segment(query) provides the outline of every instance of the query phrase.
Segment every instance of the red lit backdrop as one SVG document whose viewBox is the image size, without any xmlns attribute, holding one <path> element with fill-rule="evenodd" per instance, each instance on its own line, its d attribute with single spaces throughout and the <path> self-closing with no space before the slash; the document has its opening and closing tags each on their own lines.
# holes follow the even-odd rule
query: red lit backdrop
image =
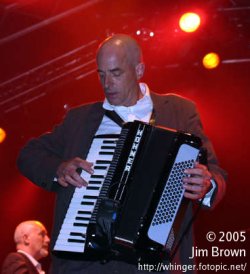
<svg viewBox="0 0 250 274">
<path fill-rule="evenodd" d="M 146 64 L 146 73 L 143 81 L 147 82 L 153 91 L 160 93 L 174 92 L 194 100 L 199 108 L 206 132 L 212 140 L 222 167 L 229 173 L 228 186 L 225 198 L 215 210 L 201 212 L 195 224 L 197 245 L 203 249 L 210 245 L 205 238 L 207 231 L 247 231 L 248 241 L 241 246 L 249 245 L 249 230 L 250 226 L 248 198 L 249 194 L 248 165 L 249 146 L 248 142 L 249 122 L 249 71 L 250 67 L 249 44 L 250 29 L 246 6 L 244 1 L 235 2 L 242 8 L 233 10 L 229 1 L 206 1 L 207 5 L 199 6 L 197 0 L 197 9 L 188 5 L 188 1 L 175 1 L 171 4 L 158 0 L 151 4 L 144 1 L 128 1 L 122 4 L 118 1 L 24 1 L 2 1 L 0 11 L 4 16 L 0 24 L 0 50 L 1 54 L 0 75 L 0 125 L 7 133 L 6 139 L 0 144 L 1 186 L 1 215 L 0 219 L 1 231 L 1 239 L 0 264 L 7 253 L 14 250 L 13 232 L 16 225 L 26 219 L 40 219 L 51 232 L 53 212 L 54 195 L 37 187 L 21 176 L 16 168 L 15 161 L 20 149 L 27 140 L 49 130 L 61 120 L 68 108 L 87 102 L 104 99 L 95 70 L 94 56 L 96 48 L 99 42 L 112 33 L 122 32 L 134 35 L 142 45 Z M 200 27 L 193 33 L 183 33 L 178 26 L 179 15 L 184 11 L 197 11 L 202 10 Z M 217 68 L 207 70 L 202 63 L 202 58 L 209 52 L 216 52 L 221 60 Z M 247 260 L 243 258 L 222 258 L 223 263 L 233 262 L 240 263 Z M 233 243 L 220 243 L 227 248 L 237 248 Z M 239 25 L 233 25 L 231 20 L 233 16 Z M 214 258 L 206 258 L 203 262 L 213 262 Z M 48 267 L 49 259 L 44 263 Z M 107 13 L 107 2 L 110 9 Z"/>
</svg>

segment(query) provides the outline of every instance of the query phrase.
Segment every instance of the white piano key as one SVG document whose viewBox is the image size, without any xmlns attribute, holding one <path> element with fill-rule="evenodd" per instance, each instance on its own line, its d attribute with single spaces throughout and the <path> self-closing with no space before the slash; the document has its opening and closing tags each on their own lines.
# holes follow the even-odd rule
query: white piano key
<svg viewBox="0 0 250 274">
<path fill-rule="evenodd" d="M 86 199 L 82 200 L 81 205 L 90 205 L 95 206 L 96 201 L 98 197 L 95 197 L 91 196 L 94 198 L 84 198 Z"/>
<path fill-rule="evenodd" d="M 58 243 L 57 241 L 56 246 L 58 246 L 58 248 L 63 248 L 61 247 L 67 248 L 66 251 L 72 250 L 70 251 L 75 251 L 79 249 L 81 249 L 83 253 L 85 245 L 85 243 L 69 242 L 65 239 L 61 240 L 58 240 Z"/>
<path fill-rule="evenodd" d="M 93 210 L 93 205 L 89 206 L 91 205 L 83 205 L 79 204 L 78 206 L 78 203 L 74 203 L 76 204 L 72 204 L 72 206 L 70 207 L 72 210 L 72 215 L 73 214 L 76 215 L 78 210 L 92 212 Z M 75 214 L 73 212 L 74 212 L 73 210 L 75 210 Z"/>
<path fill-rule="evenodd" d="M 83 247 L 79 246 L 80 247 L 74 247 L 62 245 L 58 245 L 56 244 L 54 248 L 55 251 L 63 251 L 74 252 L 83 253 L 84 251 L 84 245 Z"/>
<path fill-rule="evenodd" d="M 81 220 L 75 219 L 74 215 L 73 217 L 71 216 L 72 217 L 67 217 L 65 218 L 65 222 L 64 223 L 70 224 L 71 222 L 71 224 L 75 223 L 79 223 L 88 224 L 89 222 L 89 220 Z"/>
<path fill-rule="evenodd" d="M 100 191 L 102 187 L 102 185 L 94 183 L 92 183 L 88 186 L 90 187 L 94 187 L 96 191 L 97 189 L 100 193 Z"/>
<path fill-rule="evenodd" d="M 78 240 L 82 241 L 82 245 L 83 243 L 86 239 L 86 238 L 87 237 L 83 236 L 84 237 L 78 236 L 78 238 L 69 234 L 59 234 L 59 235 L 58 239 L 57 244 L 59 243 L 63 244 L 63 243 L 67 244 L 70 242 L 67 240 L 71 239 Z M 73 240 L 72 242 L 74 242 Z"/>
<path fill-rule="evenodd" d="M 79 228 L 79 230 L 75 229 L 78 231 L 81 231 L 82 228 L 82 230 L 86 228 L 86 226 L 75 226 L 71 223 L 64 223 L 63 225 L 63 229 L 72 228 Z"/>
<path fill-rule="evenodd" d="M 87 218 L 84 220 L 89 222 L 91 218 L 91 215 L 87 216 L 88 217 L 77 215 L 66 215 L 65 218 L 65 222 L 68 220 L 75 220 L 76 221 L 80 218 Z"/>
<path fill-rule="evenodd" d="M 88 193 L 85 193 L 84 195 L 80 197 L 79 196 L 77 202 L 76 200 L 72 201 L 72 206 L 75 207 L 75 205 L 80 205 L 78 206 L 82 205 L 82 203 L 84 200 L 83 196 L 84 197 L 87 195 L 87 196 L 91 196 L 91 195 L 88 195 Z M 92 194 L 93 197 L 97 197 L 95 196 L 93 196 Z M 85 200 L 88 201 L 88 199 Z"/>
<path fill-rule="evenodd" d="M 65 216 L 68 214 L 71 215 L 87 216 L 91 216 L 92 211 L 88 210 L 78 210 L 78 207 L 77 209 L 73 208 L 70 208 L 67 212 L 67 214 Z"/>
<path fill-rule="evenodd" d="M 75 239 L 84 240 L 86 239 L 86 235 L 83 234 L 82 236 L 78 235 L 80 236 L 76 235 L 71 235 L 70 233 L 68 234 L 60 234 L 60 239 L 62 240 L 66 240 L 70 238 L 71 239 Z"/>
<path fill-rule="evenodd" d="M 83 197 L 86 191 L 86 186 L 84 190 L 85 191 L 80 192 L 80 191 L 74 193 L 73 198 L 79 198 Z"/>
<path fill-rule="evenodd" d="M 64 241 L 66 242 L 70 237 L 70 233 L 60 233 L 59 236 L 61 242 Z"/>
<path fill-rule="evenodd" d="M 70 210 L 68 210 L 66 216 L 65 214 L 65 218 L 68 216 L 75 216 L 86 217 L 86 218 L 90 217 L 92 212 L 90 211 L 87 213 L 79 213 L 78 210 L 77 210 L 70 208 Z"/>
<path fill-rule="evenodd" d="M 57 251 L 63 251 L 72 252 L 83 253 L 84 251 L 84 247 L 78 247 L 76 248 L 68 246 L 58 246 L 60 247 L 55 246 L 54 250 Z"/>
<path fill-rule="evenodd" d="M 99 169 L 101 170 L 95 170 L 93 175 L 101 175 L 105 176 L 107 172 L 107 169 L 103 170 Z M 92 176 L 89 177 L 92 178 Z"/>
<path fill-rule="evenodd" d="M 62 230 L 61 228 L 59 235 L 64 234 L 68 234 L 69 236 L 70 232 L 74 232 L 86 234 L 87 231 L 87 227 L 77 227 L 71 226 L 73 227 L 67 226 L 65 226 L 65 228 L 64 226 Z"/>
<path fill-rule="evenodd" d="M 100 192 L 100 190 L 87 189 L 84 195 L 86 195 L 98 197 Z"/>
</svg>

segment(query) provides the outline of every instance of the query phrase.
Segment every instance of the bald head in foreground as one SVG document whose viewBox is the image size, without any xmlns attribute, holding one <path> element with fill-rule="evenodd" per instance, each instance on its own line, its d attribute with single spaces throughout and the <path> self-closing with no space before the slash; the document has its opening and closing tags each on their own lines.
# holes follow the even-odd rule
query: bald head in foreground
<svg viewBox="0 0 250 274">
<path fill-rule="evenodd" d="M 41 264 L 37 261 L 49 255 L 49 251 L 48 251 L 50 239 L 47 234 L 47 231 L 45 227 L 41 222 L 34 220 L 29 220 L 21 223 L 16 227 L 14 234 L 14 241 L 16 245 L 16 252 L 10 253 L 6 258 L 3 264 L 2 270 L 2 274 L 9 274 L 13 273 L 17 274 L 25 273 L 30 274 L 45 273 L 41 269 Z"/>
</svg>

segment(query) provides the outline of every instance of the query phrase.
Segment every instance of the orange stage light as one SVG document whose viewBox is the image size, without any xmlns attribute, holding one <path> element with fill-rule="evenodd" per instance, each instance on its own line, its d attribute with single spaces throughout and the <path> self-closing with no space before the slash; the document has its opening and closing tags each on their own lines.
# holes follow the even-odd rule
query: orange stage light
<svg viewBox="0 0 250 274">
<path fill-rule="evenodd" d="M 6 136 L 6 133 L 4 129 L 2 128 L 0 128 L 0 143 L 1 143 L 5 140 Z"/>
<path fill-rule="evenodd" d="M 219 65 L 220 61 L 219 55 L 216 53 L 213 52 L 206 54 L 203 58 L 202 62 L 204 67 L 208 69 L 213 69 L 217 67 Z"/>
</svg>

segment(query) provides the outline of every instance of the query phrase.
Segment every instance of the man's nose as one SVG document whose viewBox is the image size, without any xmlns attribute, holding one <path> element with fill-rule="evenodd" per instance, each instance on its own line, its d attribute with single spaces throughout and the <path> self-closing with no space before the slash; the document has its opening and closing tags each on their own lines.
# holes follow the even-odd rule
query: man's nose
<svg viewBox="0 0 250 274">
<path fill-rule="evenodd" d="M 106 75 L 104 79 L 104 87 L 105 89 L 109 88 L 112 83 L 112 79 L 110 75 Z"/>
<path fill-rule="evenodd" d="M 49 236 L 46 235 L 45 237 L 45 241 L 48 242 L 50 242 L 50 240 Z"/>
</svg>

